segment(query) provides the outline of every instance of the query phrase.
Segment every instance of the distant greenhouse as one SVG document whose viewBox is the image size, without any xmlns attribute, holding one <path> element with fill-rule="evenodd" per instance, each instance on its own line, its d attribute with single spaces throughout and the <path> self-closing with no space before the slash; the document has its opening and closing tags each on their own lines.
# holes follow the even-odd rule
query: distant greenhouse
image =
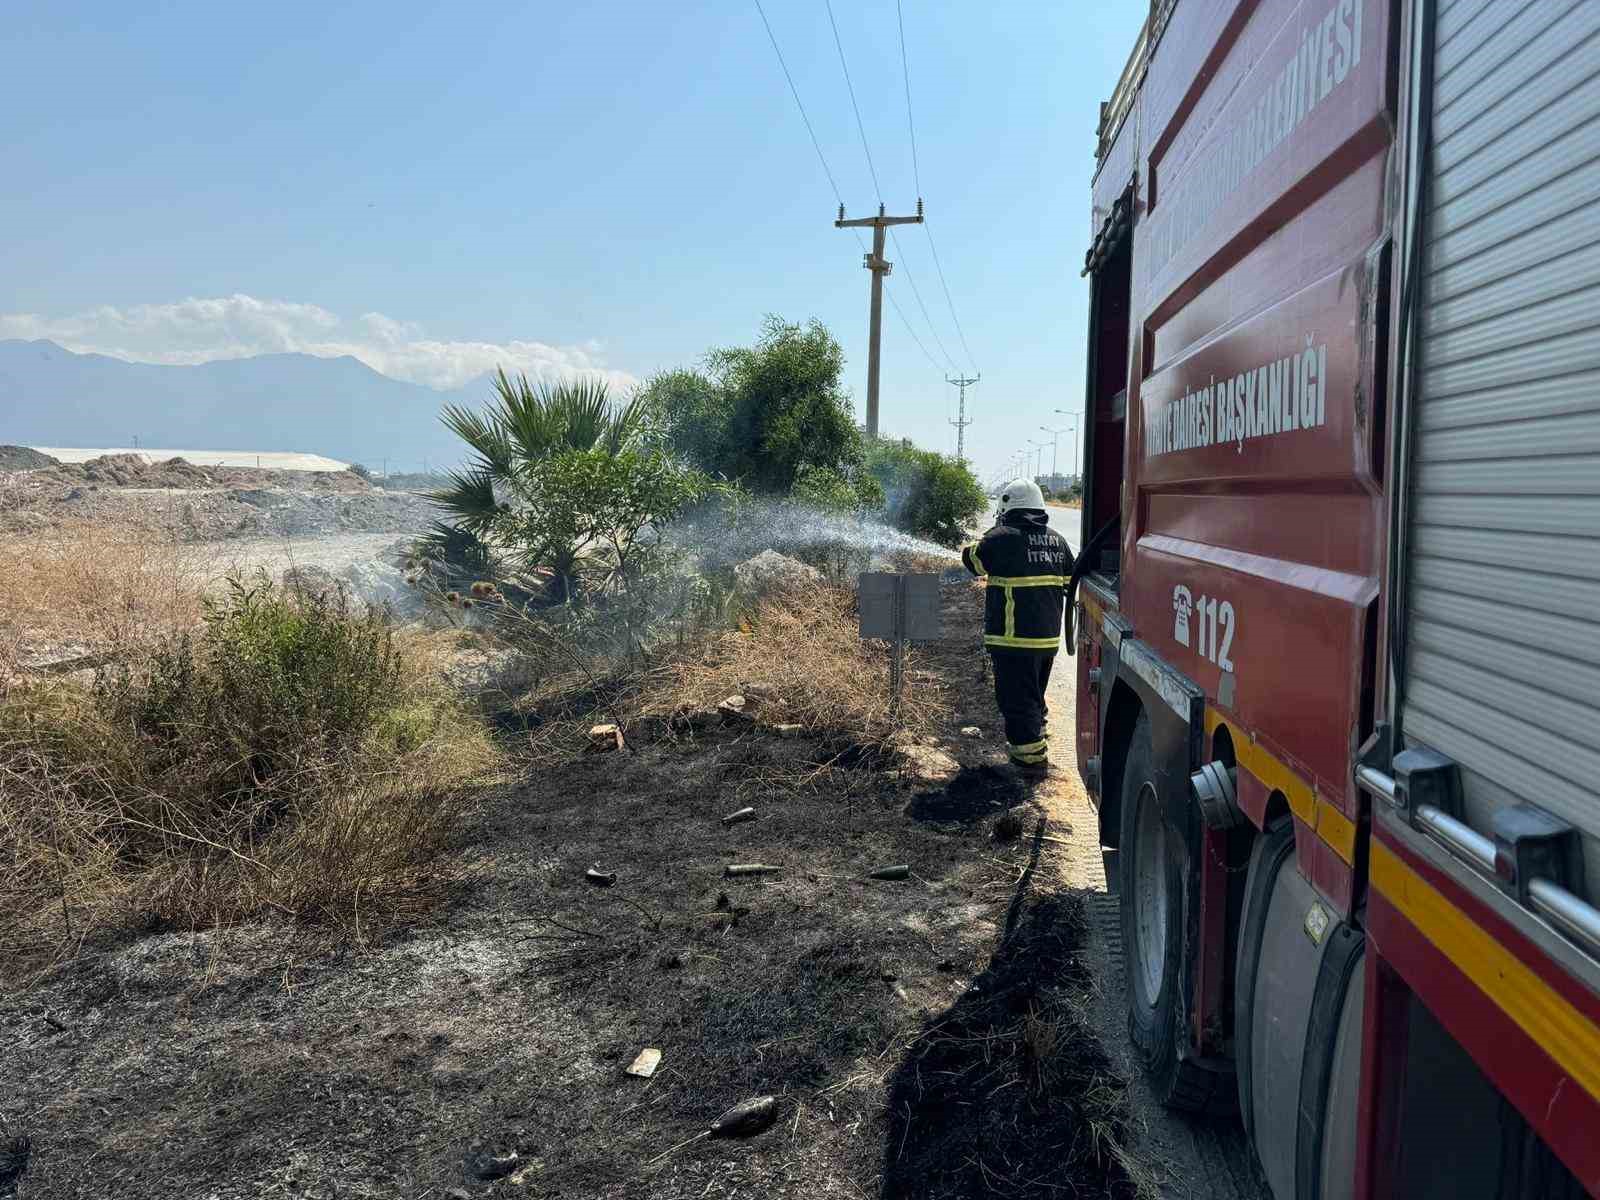
<svg viewBox="0 0 1600 1200">
<path fill-rule="evenodd" d="M 347 470 L 351 464 L 314 454 L 287 452 L 259 452 L 236 450 L 208 450 L 140 448 L 66 448 L 35 446 L 30 448 L 64 463 L 75 464 L 106 455 L 135 455 L 150 463 L 163 462 L 172 458 L 181 458 L 196 466 L 233 467 L 254 467 L 287 471 L 316 472 L 335 472 Z"/>
</svg>

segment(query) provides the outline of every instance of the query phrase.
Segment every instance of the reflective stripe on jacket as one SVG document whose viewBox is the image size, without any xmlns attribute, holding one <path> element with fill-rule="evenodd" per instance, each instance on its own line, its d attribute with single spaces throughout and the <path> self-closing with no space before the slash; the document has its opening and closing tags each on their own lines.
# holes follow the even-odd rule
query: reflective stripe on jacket
<svg viewBox="0 0 1600 1200">
<path fill-rule="evenodd" d="M 1034 510 L 1012 510 L 979 540 L 962 549 L 963 564 L 975 575 L 987 577 L 985 604 L 985 645 L 996 648 L 1052 653 L 1060 650 L 1065 590 L 1073 565 L 1073 555 L 1064 537 L 1049 528 L 1047 514 Z"/>
</svg>

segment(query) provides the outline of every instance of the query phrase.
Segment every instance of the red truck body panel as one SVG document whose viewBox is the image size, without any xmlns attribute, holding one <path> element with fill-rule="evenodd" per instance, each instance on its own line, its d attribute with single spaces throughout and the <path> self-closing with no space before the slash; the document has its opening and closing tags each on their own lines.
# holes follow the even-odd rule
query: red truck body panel
<svg viewBox="0 0 1600 1200">
<path fill-rule="evenodd" d="M 1361 809 L 1347 766 L 1370 718 L 1370 628 L 1379 585 L 1384 501 L 1374 468 L 1381 461 L 1383 365 L 1372 348 L 1386 283 L 1386 161 L 1393 121 L 1387 6 L 1367 0 L 1306 0 L 1300 4 L 1194 3 L 1179 3 L 1154 55 L 1143 89 L 1096 182 L 1096 213 L 1128 182 L 1122 150 L 1133 129 L 1150 154 L 1134 187 L 1133 324 L 1127 406 L 1121 609 L 1140 637 L 1203 688 L 1239 735 L 1256 740 L 1353 821 Z M 1303 863 L 1348 904 L 1348 865 L 1313 848 Z"/>
<path fill-rule="evenodd" d="M 1572 970 L 1572 957 L 1483 879 L 1433 850 L 1356 787 L 1353 764 L 1386 715 L 1389 521 L 1405 507 L 1388 491 L 1395 440 L 1392 388 L 1405 382 L 1388 356 L 1399 341 L 1400 237 L 1415 209 L 1400 214 L 1413 135 L 1401 128 L 1401 111 L 1416 125 L 1410 10 L 1383 0 L 1187 0 L 1157 6 L 1103 125 L 1100 166 L 1093 185 L 1090 268 L 1098 273 L 1090 348 L 1090 452 L 1086 528 L 1121 514 L 1117 560 L 1086 581 L 1078 663 L 1078 752 L 1091 788 L 1116 805 L 1117 708 L 1105 694 L 1134 639 L 1141 670 L 1173 669 L 1204 692 L 1201 756 L 1207 762 L 1224 732 L 1233 745 L 1238 809 L 1260 829 L 1285 806 L 1294 816 L 1297 869 L 1367 939 L 1356 1196 L 1392 1194 L 1404 1118 L 1405 1006 L 1419 1001 L 1586 1188 L 1600 1196 L 1600 994 Z M 1188 1025 L 1197 1054 L 1225 1057 L 1231 939 L 1225 833 L 1202 828 Z M 1117 227 L 1124 210 L 1131 225 L 1131 267 Z"/>
</svg>

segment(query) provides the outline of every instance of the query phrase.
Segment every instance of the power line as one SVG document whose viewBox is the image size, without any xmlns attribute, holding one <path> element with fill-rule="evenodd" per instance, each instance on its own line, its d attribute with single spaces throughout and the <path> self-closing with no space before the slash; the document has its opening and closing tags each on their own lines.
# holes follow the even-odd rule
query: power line
<svg viewBox="0 0 1600 1200">
<path fill-rule="evenodd" d="M 830 0 L 825 1 L 830 23 L 864 153 L 874 186 L 876 198 L 883 204 L 882 188 L 876 171 L 859 106 Z M 944 346 L 913 277 L 910 273 L 908 263 L 895 233 L 891 230 L 890 234 L 901 269 L 926 321 L 933 340 L 951 369 L 955 368 L 955 363 Z"/>
<path fill-rule="evenodd" d="M 909 75 L 909 69 L 904 30 L 902 1 L 897 0 L 897 13 L 903 74 L 913 166 L 914 180 L 919 197 L 923 194 L 921 188 Z M 959 321 L 931 232 L 931 225 L 924 220 L 924 227 L 953 322 L 970 363 L 976 368 L 977 364 Z"/>
<path fill-rule="evenodd" d="M 958 335 L 969 360 L 976 370 L 977 365 L 976 360 L 971 351 L 956 313 L 951 296 L 937 252 L 936 246 L 932 238 L 931 231 L 925 222 L 924 226 L 929 241 L 936 267 Z"/>
<path fill-rule="evenodd" d="M 846 61 L 830 0 L 825 0 L 826 7 L 857 124 L 864 151 L 874 185 L 876 197 L 883 204 L 882 191 L 875 168 L 865 132 L 864 126 Z"/>
<path fill-rule="evenodd" d="M 819 142 L 799 95 L 798 91 L 784 59 L 769 21 L 759 0 L 755 0 L 755 5 L 762 19 L 772 45 L 817 155 L 838 202 L 843 203 L 842 194 L 827 163 Z"/>
<path fill-rule="evenodd" d="M 908 334 L 935 370 L 942 369 L 937 361 L 918 337 L 897 302 L 892 292 L 885 288 L 886 297 L 906 328 Z"/>
<path fill-rule="evenodd" d="M 760 1 L 755 0 L 755 5 L 762 20 L 783 73 L 814 148 L 820 164 L 838 203 L 843 204 L 842 195 L 824 154 L 799 94 L 791 73 L 788 68 L 777 39 Z M 914 343 L 936 370 L 943 369 L 917 335 L 892 293 L 886 292 L 891 305 Z M 856 239 L 864 254 L 866 249 L 860 234 L 856 232 Z M 836 24 L 834 29 L 837 46 L 838 44 Z M 848 69 L 845 80 L 849 83 Z M 863 144 L 865 149 L 865 136 L 863 131 Z M 858 127 L 859 129 L 859 111 L 857 111 Z M 867 159 L 871 166 L 870 152 Z M 840 51 L 843 64 L 842 45 Z M 832 16 L 830 5 L 830 21 Z"/>
<path fill-rule="evenodd" d="M 927 322 L 934 341 L 951 369 L 955 369 L 955 363 L 943 345 L 913 277 L 910 272 L 902 249 L 899 245 L 897 235 L 891 230 L 890 235 L 895 247 L 895 251 L 900 260 L 900 267 Z"/>
<path fill-rule="evenodd" d="M 974 422 L 966 416 L 965 393 L 966 388 L 980 382 L 981 376 L 951 378 L 947 376 L 945 381 L 960 389 L 960 405 L 958 418 L 949 422 L 957 428 L 957 462 L 965 462 L 964 445 L 964 428 Z"/>
<path fill-rule="evenodd" d="M 916 142 L 911 100 L 902 7 L 901 0 L 897 0 L 897 15 L 908 118 L 908 124 L 913 164 L 914 180 L 918 196 L 923 195 L 920 183 L 920 175 L 916 150 Z"/>
</svg>

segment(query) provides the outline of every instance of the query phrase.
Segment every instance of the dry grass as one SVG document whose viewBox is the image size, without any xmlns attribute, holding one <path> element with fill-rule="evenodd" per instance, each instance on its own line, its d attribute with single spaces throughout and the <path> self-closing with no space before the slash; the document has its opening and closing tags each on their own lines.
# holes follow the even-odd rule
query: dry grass
<svg viewBox="0 0 1600 1200">
<path fill-rule="evenodd" d="M 272 914 L 356 934 L 431 906 L 451 888 L 458 872 L 440 857 L 459 817 L 464 787 L 494 770 L 499 754 L 486 731 L 443 680 L 438 641 L 398 637 L 381 617 L 364 617 L 336 605 L 323 611 L 320 642 L 303 638 L 316 606 L 311 598 L 279 594 L 251 640 L 207 643 L 209 623 L 189 632 L 203 606 L 162 551 L 109 556 L 100 594 L 117 598 L 94 631 L 87 596 L 54 627 L 112 652 L 92 683 L 0 674 L 0 943 L 20 962 L 46 963 L 89 939 L 128 929 L 205 928 Z M 294 689 L 309 667 L 293 654 L 325 656 L 364 639 L 348 659 L 354 673 L 369 672 L 364 694 L 338 695 L 341 683 Z M 144 625 L 119 598 L 136 596 L 140 579 L 165 588 L 145 593 Z M 90 538 L 55 560 L 77 569 Z M 275 654 L 286 659 L 267 670 L 255 661 Z M 219 636 L 241 638 L 237 619 Z"/>
<path fill-rule="evenodd" d="M 918 670 L 916 651 L 907 651 L 905 667 L 908 680 L 897 711 L 891 703 L 887 645 L 860 640 L 854 592 L 820 583 L 790 590 L 757 603 L 742 620 L 739 628 L 708 640 L 699 653 L 678 656 L 656 669 L 639 715 L 661 717 L 713 707 L 728 695 L 750 692 L 763 696 L 762 708 L 777 723 L 797 723 L 810 733 L 833 735 L 865 747 L 881 746 L 897 733 L 930 729 L 946 709 L 944 697 L 935 679 Z"/>
<path fill-rule="evenodd" d="M 920 667 L 916 650 L 905 653 L 906 686 L 898 710 L 891 704 L 888 646 L 860 639 L 855 594 L 850 588 L 823 582 L 794 587 L 748 605 L 733 628 L 711 623 L 674 645 L 660 646 L 648 660 L 584 654 L 538 617 L 492 601 L 478 601 L 479 609 L 501 619 L 469 636 L 477 642 L 515 651 L 523 666 L 506 673 L 532 683 L 501 716 L 529 734 L 528 757 L 539 768 L 555 767 L 584 753 L 587 726 L 597 721 L 617 722 L 633 737 L 667 729 L 686 731 L 717 723 L 719 702 L 738 694 L 748 698 L 747 717 L 764 725 L 789 725 L 847 757 L 853 766 L 873 757 L 887 745 L 934 729 L 949 707 L 940 679 Z"/>
<path fill-rule="evenodd" d="M 76 645 L 94 651 L 144 644 L 157 637 L 191 627 L 199 620 L 204 566 L 172 540 L 142 531 L 135 537 L 125 530 L 86 523 L 39 533 L 0 534 L 0 645 L 18 646 L 21 641 Z"/>
</svg>

